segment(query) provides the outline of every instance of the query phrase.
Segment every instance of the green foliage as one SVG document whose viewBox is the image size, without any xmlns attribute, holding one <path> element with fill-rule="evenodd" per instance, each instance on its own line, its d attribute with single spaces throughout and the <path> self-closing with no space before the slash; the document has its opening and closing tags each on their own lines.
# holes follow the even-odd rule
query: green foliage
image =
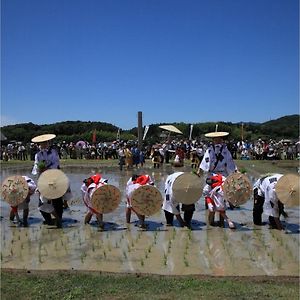
<svg viewBox="0 0 300 300">
<path fill-rule="evenodd" d="M 7 138 L 7 142 L 14 140 L 26 143 L 30 142 L 31 138 L 35 136 L 47 133 L 53 133 L 57 135 L 56 141 L 76 142 L 82 139 L 92 143 L 92 134 L 95 129 L 97 142 L 104 141 L 113 142 L 117 137 L 118 127 L 107 123 L 99 122 L 66 121 L 52 124 L 38 125 L 31 123 L 12 125 L 1 127 L 1 131 Z M 263 123 L 246 123 L 216 122 L 194 123 L 192 138 L 196 138 L 203 139 L 205 133 L 214 131 L 217 123 L 219 131 L 226 131 L 230 133 L 230 139 L 241 140 L 243 134 L 244 140 L 254 140 L 261 138 L 267 140 L 271 138 L 276 140 L 285 139 L 298 139 L 299 133 L 299 115 L 291 115 Z M 161 136 L 162 130 L 158 127 L 166 123 L 150 124 L 146 139 L 145 144 L 150 144 L 165 139 Z M 190 124 L 181 122 L 172 124 L 184 133 L 182 135 L 170 134 L 171 137 L 177 137 L 181 139 L 185 139 L 189 137 L 190 128 Z M 136 141 L 138 135 L 137 126 L 129 130 L 121 130 L 121 139 L 126 141 L 131 140 Z"/>
<path fill-rule="evenodd" d="M 196 276 L 162 276 L 140 275 L 136 274 L 128 275 L 127 274 L 117 275 L 94 273 L 86 274 L 78 272 L 74 273 L 52 272 L 38 274 L 31 274 L 1 271 L 1 299 L 116 299 L 223 299 L 299 299 L 299 284 L 297 279 L 291 280 L 287 280 L 265 277 L 261 280 L 251 277 L 239 279 L 238 278 L 206 277 L 200 278 Z"/>
</svg>

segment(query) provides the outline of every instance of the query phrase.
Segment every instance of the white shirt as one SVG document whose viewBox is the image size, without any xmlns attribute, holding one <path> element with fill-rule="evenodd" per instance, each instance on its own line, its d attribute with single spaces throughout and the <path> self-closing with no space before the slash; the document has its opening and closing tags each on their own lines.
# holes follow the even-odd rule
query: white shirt
<svg viewBox="0 0 300 300">
<path fill-rule="evenodd" d="M 263 210 L 266 215 L 274 217 L 279 217 L 278 198 L 275 192 L 275 187 L 278 181 L 283 175 L 281 174 L 275 174 L 265 178 L 260 184 L 258 187 L 258 195 L 260 196 L 264 196 L 265 198 Z"/>
<path fill-rule="evenodd" d="M 51 149 L 49 152 L 47 149 L 44 149 L 35 154 L 35 160 L 32 172 L 33 175 L 37 175 L 38 171 L 38 166 L 39 162 L 45 161 L 46 169 L 58 169 L 59 167 L 59 157 L 57 152 L 55 149 Z"/>
<path fill-rule="evenodd" d="M 221 144 L 213 146 L 211 146 L 206 150 L 202 160 L 200 164 L 199 168 L 206 172 L 213 173 L 219 173 L 226 177 L 235 171 L 237 168 L 234 162 L 231 154 L 226 145 L 225 144 L 219 145 Z M 217 161 L 217 155 L 221 152 L 223 158 Z"/>
<path fill-rule="evenodd" d="M 175 172 L 167 177 L 165 184 L 165 197 L 163 202 L 162 209 L 167 211 L 176 215 L 180 214 L 179 210 L 175 207 L 179 205 L 179 199 L 175 199 L 173 195 L 173 189 L 172 191 L 173 184 L 176 178 L 184 173 L 185 172 Z"/>
</svg>

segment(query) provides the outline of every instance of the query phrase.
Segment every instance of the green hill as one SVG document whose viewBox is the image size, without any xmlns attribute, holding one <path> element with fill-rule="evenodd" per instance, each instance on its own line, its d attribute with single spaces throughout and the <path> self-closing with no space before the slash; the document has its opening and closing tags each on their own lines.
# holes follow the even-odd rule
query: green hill
<svg viewBox="0 0 300 300">
<path fill-rule="evenodd" d="M 109 123 L 99 122 L 65 121 L 53 124 L 37 125 L 32 123 L 28 123 L 5 126 L 1 127 L 1 131 L 7 138 L 6 142 L 13 141 L 19 141 L 25 143 L 30 142 L 31 138 L 38 135 L 48 133 L 53 133 L 57 135 L 57 141 L 64 141 L 68 142 L 81 140 L 92 141 L 93 132 L 95 133 L 97 142 L 104 141 L 111 141 L 116 140 L 119 128 Z M 255 140 L 259 138 L 268 139 L 272 138 L 276 140 L 287 139 L 297 140 L 299 137 L 299 129 L 300 115 L 292 115 L 261 123 L 255 123 L 251 122 L 245 123 L 218 122 L 218 127 L 220 131 L 229 131 L 231 139 L 241 140 L 243 136 L 243 140 Z M 216 122 L 206 122 L 204 123 L 197 123 L 193 124 L 193 133 L 192 138 L 203 138 L 205 133 L 215 130 Z M 162 131 L 159 127 L 160 124 L 151 124 L 147 136 L 149 142 L 159 141 Z M 122 140 L 137 140 L 137 127 L 130 130 L 120 130 Z M 190 128 L 190 124 L 182 123 L 172 123 L 183 132 L 183 136 L 179 136 L 185 139 L 189 137 Z"/>
</svg>

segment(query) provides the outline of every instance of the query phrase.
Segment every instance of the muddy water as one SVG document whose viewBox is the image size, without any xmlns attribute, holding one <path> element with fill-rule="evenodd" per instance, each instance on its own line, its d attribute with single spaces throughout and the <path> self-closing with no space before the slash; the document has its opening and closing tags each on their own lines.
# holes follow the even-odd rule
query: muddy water
<svg viewBox="0 0 300 300">
<path fill-rule="evenodd" d="M 38 200 L 36 195 L 32 197 L 30 205 L 29 228 L 17 227 L 15 223 L 8 221 L 9 205 L 1 199 L 1 262 L 2 268 L 10 268 L 44 270 L 48 269 L 57 270 L 96 270 L 112 272 L 134 272 L 164 274 L 169 275 L 185 274 L 222 275 L 226 276 L 233 275 L 241 276 L 250 275 L 276 275 L 299 276 L 299 209 L 286 209 L 290 217 L 283 223 L 287 226 L 285 231 L 269 230 L 267 225 L 263 226 L 254 226 L 252 222 L 252 200 L 233 211 L 228 210 L 228 214 L 236 223 L 237 229 L 233 231 L 228 228 L 216 228 L 207 226 L 206 221 L 207 217 L 202 198 L 197 202 L 196 209 L 193 219 L 193 231 L 179 227 L 175 221 L 175 227 L 165 227 L 164 213 L 160 212 L 146 219 L 149 227 L 147 231 L 140 230 L 136 225 L 137 218 L 133 213 L 131 225 L 125 224 L 125 184 L 133 172 L 104 167 L 100 169 L 82 168 L 67 168 L 63 170 L 70 179 L 73 197 L 69 204 L 70 208 L 64 211 L 63 230 L 42 224 L 43 219 L 37 208 Z M 94 219 L 90 225 L 84 225 L 83 220 L 86 210 L 81 200 L 80 187 L 83 179 L 95 172 L 100 172 L 104 178 L 109 179 L 109 183 L 119 187 L 122 193 L 122 201 L 119 207 L 112 213 L 104 215 L 105 231 L 99 231 Z M 171 172 L 184 170 L 168 167 L 159 170 L 149 169 L 145 170 L 139 169 L 138 173 L 146 172 L 154 178 L 157 187 L 163 193 L 165 179 Z M 10 175 L 27 175 L 31 177 L 29 169 L 19 170 L 2 170 L 1 180 Z"/>
</svg>

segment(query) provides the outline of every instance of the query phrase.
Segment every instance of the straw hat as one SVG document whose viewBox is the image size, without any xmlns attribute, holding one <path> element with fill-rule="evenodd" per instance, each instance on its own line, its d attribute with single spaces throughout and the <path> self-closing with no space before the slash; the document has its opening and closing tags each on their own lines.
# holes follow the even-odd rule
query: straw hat
<svg viewBox="0 0 300 300">
<path fill-rule="evenodd" d="M 227 132 L 218 132 L 218 124 L 216 124 L 215 132 L 206 133 L 205 136 L 206 137 L 213 138 L 220 137 L 224 137 L 230 134 Z"/>
<path fill-rule="evenodd" d="M 161 194 L 159 190 L 155 187 L 151 185 L 143 185 L 139 187 L 132 193 L 131 200 L 131 204 L 134 210 L 135 211 L 139 214 L 148 216 L 153 215 L 159 211 L 160 211 L 162 204 L 163 199 Z"/>
<path fill-rule="evenodd" d="M 109 213 L 113 211 L 119 206 L 121 198 L 121 194 L 120 190 L 116 187 L 112 185 L 106 184 L 96 189 L 93 193 L 91 199 L 92 208 L 98 212 L 99 213 Z"/>
<path fill-rule="evenodd" d="M 42 196 L 48 199 L 56 199 L 61 197 L 66 193 L 69 186 L 69 180 L 65 173 L 60 170 L 56 169 L 51 169 L 44 171 L 40 176 L 37 183 L 38 190 L 39 190 Z"/>
<path fill-rule="evenodd" d="M 33 138 L 32 139 L 31 141 L 35 143 L 40 143 L 48 141 L 53 139 L 57 136 L 54 134 L 42 134 L 44 135 L 40 135 Z"/>
<path fill-rule="evenodd" d="M 300 182 L 300 176 L 299 176 L 295 174 L 286 174 L 281 177 L 278 181 L 275 186 L 275 191 L 277 196 L 281 202 L 287 206 L 299 206 L 300 202 L 299 188 Z"/>
<path fill-rule="evenodd" d="M 201 197 L 203 188 L 204 186 L 204 181 L 196 175 L 191 173 L 184 173 L 180 175 L 174 180 L 172 187 L 173 195 L 177 202 L 178 202 L 189 205 L 195 203 Z"/>
<path fill-rule="evenodd" d="M 231 203 L 236 206 L 246 203 L 250 198 L 252 194 L 252 186 L 250 181 L 247 176 L 241 173 L 233 173 L 227 177 L 223 185 L 224 197 L 225 199 Z"/>
<path fill-rule="evenodd" d="M 10 176 L 5 179 L 2 184 L 1 191 L 2 189 L 2 196 L 5 201 L 11 206 L 16 206 L 23 202 L 27 197 L 28 196 L 29 188 L 28 184 L 25 179 L 21 176 L 15 175 L 17 176 Z"/>
<path fill-rule="evenodd" d="M 206 132 L 205 137 L 215 138 L 216 137 L 224 137 L 230 134 L 227 132 L 209 132 L 211 133 L 207 133 Z"/>
</svg>

